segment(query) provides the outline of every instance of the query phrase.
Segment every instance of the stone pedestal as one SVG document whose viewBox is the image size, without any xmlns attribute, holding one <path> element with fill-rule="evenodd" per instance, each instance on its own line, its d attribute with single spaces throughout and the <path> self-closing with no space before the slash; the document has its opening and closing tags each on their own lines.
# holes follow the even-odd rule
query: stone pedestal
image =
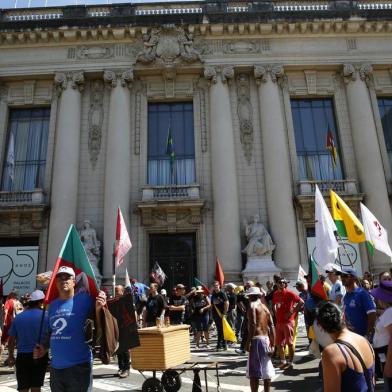
<svg viewBox="0 0 392 392">
<path fill-rule="evenodd" d="M 255 282 L 260 282 L 265 286 L 266 281 L 273 280 L 273 275 L 279 275 L 283 271 L 276 266 L 270 255 L 266 256 L 257 256 L 248 257 L 246 268 L 242 272 L 244 282 L 251 280 Z"/>
</svg>

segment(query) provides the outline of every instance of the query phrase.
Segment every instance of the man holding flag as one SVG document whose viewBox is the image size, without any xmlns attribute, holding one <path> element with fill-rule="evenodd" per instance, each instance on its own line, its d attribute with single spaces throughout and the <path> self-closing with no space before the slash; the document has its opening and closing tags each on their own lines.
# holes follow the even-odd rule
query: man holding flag
<svg viewBox="0 0 392 392">
<path fill-rule="evenodd" d="M 51 390 L 58 392 L 68 392 L 77 391 L 84 392 L 90 390 L 92 379 L 92 350 L 85 341 L 84 327 L 87 319 L 93 314 L 95 304 L 96 322 L 96 329 L 100 330 L 100 322 L 99 312 L 106 303 L 106 294 L 102 291 L 98 292 L 96 281 L 86 254 L 75 227 L 71 225 L 55 266 L 45 299 L 45 303 L 49 304 L 48 321 L 49 339 L 46 345 L 37 345 L 33 354 L 34 358 L 40 358 L 45 355 L 49 347 L 49 341 L 52 357 L 50 382 Z M 75 291 L 78 279 L 79 292 Z"/>
</svg>

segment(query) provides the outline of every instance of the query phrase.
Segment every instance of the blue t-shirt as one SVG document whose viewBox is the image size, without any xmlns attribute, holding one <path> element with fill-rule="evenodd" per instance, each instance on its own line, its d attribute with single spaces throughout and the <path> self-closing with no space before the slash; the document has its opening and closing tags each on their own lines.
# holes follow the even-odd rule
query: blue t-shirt
<svg viewBox="0 0 392 392">
<path fill-rule="evenodd" d="M 93 309 L 94 300 L 88 294 L 84 293 L 80 293 L 68 300 L 55 299 L 50 305 L 49 310 L 49 327 L 51 332 L 50 345 L 52 357 L 51 366 L 56 369 L 62 369 L 67 368 L 84 363 L 92 362 L 92 353 L 90 348 L 85 342 L 84 324 Z"/>
<path fill-rule="evenodd" d="M 9 335 L 15 337 L 17 345 L 16 345 L 18 353 L 32 353 L 38 341 L 38 337 L 43 314 L 43 310 L 36 308 L 31 309 L 27 309 L 15 317 L 12 323 L 9 331 Z M 43 322 L 43 328 L 41 333 L 40 342 L 44 340 L 47 334 L 47 324 L 48 316 L 46 312 Z"/>
<path fill-rule="evenodd" d="M 367 332 L 367 326 L 368 322 L 367 318 L 367 314 L 377 310 L 374 302 L 367 291 L 360 287 L 356 287 L 352 292 L 346 292 L 346 293 L 343 299 L 346 322 L 350 330 L 363 336 L 365 336 Z"/>
</svg>

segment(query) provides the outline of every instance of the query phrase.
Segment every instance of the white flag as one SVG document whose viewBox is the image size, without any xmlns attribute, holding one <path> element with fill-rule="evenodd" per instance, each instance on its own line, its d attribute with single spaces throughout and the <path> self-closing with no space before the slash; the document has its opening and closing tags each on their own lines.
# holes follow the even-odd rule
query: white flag
<svg viewBox="0 0 392 392">
<path fill-rule="evenodd" d="M 305 271 L 301 265 L 299 265 L 298 275 L 297 280 L 303 282 L 305 286 L 305 289 L 307 289 L 307 281 L 305 277 L 307 275 Z"/>
<path fill-rule="evenodd" d="M 117 217 L 116 234 L 116 240 L 114 253 L 115 259 L 115 267 L 117 267 L 123 263 L 124 257 L 131 248 L 132 246 L 130 239 L 120 207 L 118 207 Z"/>
<path fill-rule="evenodd" d="M 316 246 L 314 256 L 315 260 L 320 266 L 324 266 L 329 263 L 334 263 L 338 256 L 338 250 L 339 246 L 334 233 L 337 229 L 322 195 L 317 185 L 316 184 L 315 197 L 315 224 Z"/>
<path fill-rule="evenodd" d="M 392 258 L 392 252 L 388 242 L 388 235 L 386 230 L 380 223 L 377 219 L 366 206 L 360 203 L 361 212 L 364 229 L 365 233 L 365 237 L 368 242 L 370 246 L 386 254 Z"/>
<path fill-rule="evenodd" d="M 131 286 L 131 284 L 127 268 L 126 267 L 125 274 L 125 287 L 127 287 Z"/>
</svg>

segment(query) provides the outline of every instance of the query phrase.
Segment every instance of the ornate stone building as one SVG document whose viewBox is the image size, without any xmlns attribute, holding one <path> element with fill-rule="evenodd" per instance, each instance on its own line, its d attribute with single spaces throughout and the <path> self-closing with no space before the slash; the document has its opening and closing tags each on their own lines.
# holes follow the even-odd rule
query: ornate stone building
<svg viewBox="0 0 392 392">
<path fill-rule="evenodd" d="M 331 186 L 357 211 L 362 200 L 392 234 L 391 193 L 392 131 L 392 4 L 384 0 L 268 0 L 260 1 L 206 1 L 15 9 L 0 10 L 0 170 L 2 174 L 0 198 L 0 245 L 39 245 L 39 272 L 52 268 L 69 225 L 74 222 L 79 229 L 86 218 L 92 221 L 102 245 L 102 277 L 111 277 L 117 206 L 121 206 L 134 245 L 126 260 L 130 274 L 144 281 L 153 263 L 158 260 L 172 282 L 181 281 L 192 286 L 194 275 L 207 282 L 213 279 L 216 255 L 221 260 L 227 279 L 238 281 L 246 264 L 244 222 L 257 213 L 277 246 L 272 258 L 288 277 L 296 278 L 299 264 L 306 264 L 314 225 L 314 189 L 316 182 L 325 195 Z M 379 271 L 389 267 L 387 258 L 380 254 L 371 259 L 362 243 L 359 247 L 361 270 Z M 327 132 L 332 134 L 338 154 L 336 168 L 326 147 Z M 173 142 L 175 160 L 167 155 L 169 135 Z"/>
</svg>

